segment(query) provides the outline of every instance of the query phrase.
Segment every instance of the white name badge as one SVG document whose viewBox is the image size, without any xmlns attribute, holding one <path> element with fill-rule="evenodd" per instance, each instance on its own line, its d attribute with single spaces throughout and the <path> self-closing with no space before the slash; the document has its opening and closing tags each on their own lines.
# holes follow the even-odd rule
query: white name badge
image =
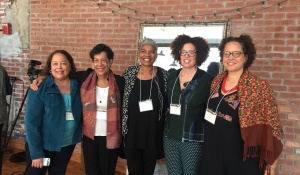
<svg viewBox="0 0 300 175">
<path fill-rule="evenodd" d="M 170 114 L 179 115 L 181 115 L 181 105 L 179 104 L 170 104 Z"/>
<path fill-rule="evenodd" d="M 140 113 L 141 112 L 153 110 L 153 106 L 152 101 L 153 100 L 149 99 L 144 101 L 139 102 Z"/>
<path fill-rule="evenodd" d="M 74 120 L 74 119 L 73 115 L 71 111 L 67 111 L 66 114 L 66 120 Z"/>
<path fill-rule="evenodd" d="M 213 124 L 215 124 L 216 117 L 216 113 L 213 112 L 207 109 L 205 113 L 205 118 L 204 119 Z"/>
<path fill-rule="evenodd" d="M 104 120 L 102 119 L 106 120 L 107 118 L 107 114 L 106 110 L 97 110 L 96 119 L 101 119 Z"/>
</svg>

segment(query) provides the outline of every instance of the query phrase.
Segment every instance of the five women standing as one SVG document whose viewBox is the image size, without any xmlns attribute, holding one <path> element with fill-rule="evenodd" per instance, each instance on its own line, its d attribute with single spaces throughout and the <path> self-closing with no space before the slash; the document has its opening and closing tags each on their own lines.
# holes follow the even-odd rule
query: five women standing
<svg viewBox="0 0 300 175">
<path fill-rule="evenodd" d="M 276 101 L 271 87 L 264 81 L 252 75 L 248 70 L 255 58 L 256 50 L 250 36 L 246 35 L 224 38 L 219 48 L 221 59 L 226 70 L 215 78 L 211 86 L 213 77 L 198 68 L 207 59 L 210 49 L 208 43 L 201 37 L 191 37 L 183 34 L 178 36 L 171 44 L 173 58 L 181 63 L 182 68 L 168 75 L 164 69 L 153 66 L 157 56 L 157 45 L 153 40 L 146 38 L 140 43 L 138 53 L 141 65 L 130 67 L 124 71 L 125 86 L 122 78 L 113 74 L 110 70 L 113 58 L 113 53 L 110 48 L 105 45 L 98 45 L 90 52 L 90 56 L 94 63 L 95 71 L 89 71 L 81 87 L 81 97 L 83 108 L 83 147 L 86 170 L 87 175 L 98 174 L 114 174 L 121 138 L 120 117 L 121 99 L 124 85 L 122 129 L 128 169 L 130 175 L 153 174 L 157 158 L 163 158 L 165 152 L 168 174 L 172 175 L 191 174 L 240 175 L 264 174 L 267 165 L 272 165 L 282 151 L 281 135 L 282 129 L 279 119 Z M 41 166 L 39 161 L 33 161 L 33 166 Z M 163 140 L 163 129 L 165 125 L 164 141 Z M 29 128 L 30 115 L 27 120 Z M 29 136 L 29 147 L 32 147 Z M 275 165 L 270 168 L 272 173 Z M 204 154 L 204 159 L 202 162 L 202 154 Z M 67 93 L 67 90 L 60 93 Z M 164 142 L 164 151 L 162 147 Z"/>
</svg>

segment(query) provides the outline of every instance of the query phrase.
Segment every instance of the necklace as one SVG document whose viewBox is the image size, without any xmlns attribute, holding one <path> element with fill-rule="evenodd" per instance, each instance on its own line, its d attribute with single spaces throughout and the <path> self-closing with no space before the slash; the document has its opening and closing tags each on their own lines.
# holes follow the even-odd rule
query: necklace
<svg viewBox="0 0 300 175">
<path fill-rule="evenodd" d="M 104 89 L 102 94 L 101 96 L 100 91 L 101 88 L 99 86 L 99 96 L 100 94 L 99 99 L 99 102 L 102 103 L 102 99 L 108 88 L 109 87 L 103 88 L 101 89 Z"/>
<path fill-rule="evenodd" d="M 149 100 L 151 97 L 152 85 L 154 77 L 153 78 L 154 72 L 154 68 L 152 68 L 152 74 L 151 78 L 152 76 L 151 83 L 150 91 Z M 141 82 L 142 76 L 140 72 L 140 101 L 142 101 L 141 98 Z"/>
</svg>

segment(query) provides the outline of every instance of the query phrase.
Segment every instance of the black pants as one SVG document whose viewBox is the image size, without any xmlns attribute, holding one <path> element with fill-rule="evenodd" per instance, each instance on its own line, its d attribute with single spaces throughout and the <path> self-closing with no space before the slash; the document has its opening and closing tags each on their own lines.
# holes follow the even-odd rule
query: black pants
<svg viewBox="0 0 300 175">
<path fill-rule="evenodd" d="M 115 174 L 115 170 L 118 157 L 118 153 L 119 149 L 107 149 L 106 144 L 106 137 L 104 136 L 95 136 L 93 140 L 85 136 L 83 136 L 83 154 L 84 158 L 86 175 L 113 175 Z"/>
<path fill-rule="evenodd" d="M 75 145 L 65 146 L 67 147 L 62 147 L 61 151 L 59 152 L 50 151 L 44 150 L 45 157 L 50 158 L 50 166 L 41 168 L 36 168 L 31 166 L 32 162 L 32 158 L 31 160 L 28 144 L 28 143 L 25 144 L 26 156 L 26 160 L 27 164 L 26 169 L 24 173 L 24 175 L 45 175 L 48 169 L 48 175 L 65 175 L 67 167 L 68 164 L 72 155 Z"/>
<path fill-rule="evenodd" d="M 133 149 L 129 149 L 125 147 L 125 154 L 126 156 L 128 169 L 129 175 L 153 175 L 154 173 L 155 168 L 156 164 L 156 151 L 150 150 Z"/>
</svg>

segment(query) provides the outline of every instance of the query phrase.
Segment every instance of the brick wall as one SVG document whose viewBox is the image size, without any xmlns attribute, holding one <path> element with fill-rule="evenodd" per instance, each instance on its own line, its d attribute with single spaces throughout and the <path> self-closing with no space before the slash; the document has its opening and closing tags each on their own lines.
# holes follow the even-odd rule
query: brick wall
<svg viewBox="0 0 300 175">
<path fill-rule="evenodd" d="M 296 154 L 300 148 L 300 72 L 300 0 L 291 0 L 281 3 L 282 8 L 278 7 L 277 3 L 282 1 L 271 0 L 265 2 L 266 7 L 275 3 L 274 7 L 256 12 L 253 19 L 251 12 L 261 8 L 257 5 L 240 11 L 240 15 L 233 11 L 229 11 L 236 8 L 262 2 L 255 0 L 182 0 L 137 0 L 133 1 L 125 0 L 118 0 L 113 2 L 136 10 L 167 16 L 155 18 L 159 21 L 169 21 L 172 15 L 175 21 L 187 20 L 187 17 L 178 17 L 178 15 L 212 14 L 216 12 L 216 18 L 211 15 L 198 16 L 194 20 L 216 20 L 232 18 L 231 33 L 235 36 L 244 33 L 250 34 L 257 46 L 258 56 L 251 69 L 256 74 L 270 83 L 275 91 L 278 102 L 281 118 L 284 128 L 284 149 L 279 162 L 279 175 L 293 175 L 300 174 L 300 154 Z M 9 67 L 9 73 L 13 74 L 26 81 L 27 86 L 29 83 L 26 74 L 20 67 L 27 67 L 29 58 L 38 60 L 45 64 L 46 56 L 56 49 L 64 49 L 70 52 L 75 59 L 76 64 L 79 69 L 83 69 L 92 66 L 87 52 L 96 44 L 102 42 L 111 46 L 116 54 L 114 63 L 112 68 L 116 73 L 121 74 L 125 68 L 135 63 L 140 21 L 131 19 L 127 22 L 126 15 L 133 16 L 132 11 L 123 8 L 119 9 L 112 3 L 103 0 L 98 4 L 91 0 L 30 0 L 31 7 L 30 49 L 28 58 L 23 58 L 19 61 L 11 59 L 3 61 Z M 139 14 L 135 15 L 146 20 L 152 20 L 151 15 Z M 112 9 L 127 15 L 111 14 Z M 226 10 L 230 12 L 219 14 L 217 13 Z M 19 86 L 18 91 L 23 90 Z"/>
<path fill-rule="evenodd" d="M 10 4 L 10 1 L 4 0 L 0 0 L 0 24 L 5 16 L 5 8 L 8 7 L 6 6 Z"/>
</svg>

